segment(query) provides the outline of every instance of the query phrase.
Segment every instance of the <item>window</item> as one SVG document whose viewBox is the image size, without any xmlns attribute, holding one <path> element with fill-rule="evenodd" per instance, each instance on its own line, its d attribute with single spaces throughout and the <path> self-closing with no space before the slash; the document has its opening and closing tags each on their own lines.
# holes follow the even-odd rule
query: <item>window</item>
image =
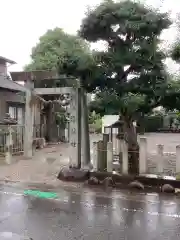
<svg viewBox="0 0 180 240">
<path fill-rule="evenodd" d="M 17 120 L 17 108 L 15 107 L 9 106 L 9 113 L 11 118 Z"/>
<path fill-rule="evenodd" d="M 9 106 L 8 112 L 9 112 L 11 118 L 17 121 L 17 123 L 21 125 L 21 124 L 25 123 L 24 122 L 23 107 L 17 106 Z"/>
<path fill-rule="evenodd" d="M 23 124 L 23 111 L 22 107 L 18 107 L 17 110 L 17 120 L 19 125 Z"/>
</svg>

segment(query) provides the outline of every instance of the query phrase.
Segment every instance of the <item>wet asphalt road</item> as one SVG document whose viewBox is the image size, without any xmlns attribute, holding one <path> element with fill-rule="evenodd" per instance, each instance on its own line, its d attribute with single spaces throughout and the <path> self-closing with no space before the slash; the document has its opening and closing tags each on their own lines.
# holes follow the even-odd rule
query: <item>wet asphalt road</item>
<svg viewBox="0 0 180 240">
<path fill-rule="evenodd" d="M 23 195 L 23 189 L 19 188 L 0 186 L 0 240 L 7 239 L 19 240 L 29 238 L 20 238 L 20 236 L 26 236 L 35 240 L 68 240 L 72 239 L 81 240 L 122 240 L 148 240 L 163 239 L 180 240 L 180 200 L 172 196 L 159 196 L 154 194 L 148 195 L 123 192 L 120 193 L 116 192 L 93 191 L 69 190 L 58 190 L 58 199 L 42 199 Z"/>
</svg>

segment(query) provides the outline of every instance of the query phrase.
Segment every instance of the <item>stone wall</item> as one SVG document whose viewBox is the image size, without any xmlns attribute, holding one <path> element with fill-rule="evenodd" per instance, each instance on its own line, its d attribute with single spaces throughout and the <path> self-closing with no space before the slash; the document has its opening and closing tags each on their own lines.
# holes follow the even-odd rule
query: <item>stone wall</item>
<svg viewBox="0 0 180 240">
<path fill-rule="evenodd" d="M 147 138 L 145 137 L 140 137 L 139 142 L 140 149 L 139 156 L 139 170 L 140 174 L 156 174 L 170 176 L 175 176 L 175 175 L 180 173 L 180 145 L 176 145 L 176 151 L 174 152 L 165 152 L 164 149 L 164 145 L 158 144 L 157 143 L 156 151 L 152 152 L 149 151 L 147 145 Z M 119 169 L 121 173 L 126 174 L 127 174 L 128 169 L 128 150 L 127 143 L 123 140 L 116 140 L 120 142 L 119 143 L 115 145 L 112 142 L 108 142 L 107 153 L 107 165 L 109 166 L 111 161 L 112 163 L 112 170 L 115 163 L 119 162 Z M 94 143 L 93 147 L 93 151 L 92 156 L 96 166 L 97 165 L 97 161 L 99 161 L 99 159 L 98 155 L 100 155 L 100 151 L 104 151 L 105 150 L 98 149 L 98 143 Z M 119 156 L 119 159 L 117 159 L 117 156 Z M 119 154 L 116 153 L 119 152 Z M 111 169 L 111 167 L 108 168 Z M 116 149 L 113 148 L 115 147 Z"/>
</svg>

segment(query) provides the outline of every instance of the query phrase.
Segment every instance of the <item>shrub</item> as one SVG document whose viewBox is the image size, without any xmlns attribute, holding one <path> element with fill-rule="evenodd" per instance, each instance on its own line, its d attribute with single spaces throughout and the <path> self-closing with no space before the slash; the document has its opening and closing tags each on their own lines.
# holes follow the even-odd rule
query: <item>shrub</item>
<svg viewBox="0 0 180 240">
<path fill-rule="evenodd" d="M 90 133 L 101 133 L 102 131 L 102 121 L 103 120 L 100 119 L 96 120 L 93 124 L 89 124 L 89 129 Z"/>
<path fill-rule="evenodd" d="M 102 119 L 97 119 L 94 124 L 95 132 L 97 133 L 101 133 L 102 131 Z"/>
<path fill-rule="evenodd" d="M 139 125 L 143 124 L 144 132 L 156 132 L 160 129 L 163 128 L 163 116 L 161 115 L 151 115 L 153 116 L 148 116 L 144 117 L 143 122 L 138 124 Z M 137 127 L 137 132 L 139 132 L 140 126 L 138 129 Z"/>
<path fill-rule="evenodd" d="M 90 132 L 92 132 L 101 133 L 102 129 L 102 120 L 100 115 L 95 113 L 96 112 L 93 112 L 89 114 L 89 124 Z"/>
</svg>

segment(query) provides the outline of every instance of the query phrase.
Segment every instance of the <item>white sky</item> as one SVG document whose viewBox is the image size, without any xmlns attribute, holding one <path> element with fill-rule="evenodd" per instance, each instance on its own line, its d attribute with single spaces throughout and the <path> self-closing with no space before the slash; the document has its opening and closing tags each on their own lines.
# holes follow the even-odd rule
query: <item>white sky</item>
<svg viewBox="0 0 180 240">
<path fill-rule="evenodd" d="M 101 1 L 99 0 L 1 0 L 1 11 L 0 18 L 1 24 L 0 51 L 0 55 L 11 59 L 19 63 L 9 68 L 12 71 L 21 71 L 23 66 L 28 63 L 29 63 L 30 59 L 31 48 L 38 42 L 39 37 L 45 33 L 49 29 L 56 27 L 60 27 L 69 33 L 75 33 L 78 29 L 85 12 L 87 5 L 94 5 Z M 159 8 L 163 6 L 163 10 L 172 12 L 173 16 L 175 16 L 179 8 L 180 13 L 180 0 L 146 0 L 150 3 Z M 167 39 L 167 46 L 173 41 L 176 35 L 176 30 L 173 28 L 163 35 L 163 38 Z M 170 68 L 176 71 L 176 68 L 170 63 Z"/>
</svg>

